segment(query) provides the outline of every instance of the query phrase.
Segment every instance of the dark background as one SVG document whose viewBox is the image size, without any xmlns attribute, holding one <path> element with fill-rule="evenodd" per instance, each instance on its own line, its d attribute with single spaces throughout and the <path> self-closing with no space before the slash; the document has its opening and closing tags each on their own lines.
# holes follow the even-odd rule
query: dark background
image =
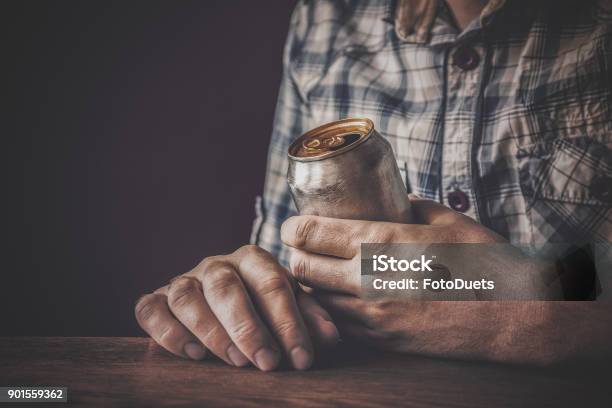
<svg viewBox="0 0 612 408">
<path fill-rule="evenodd" d="M 281 73 L 282 50 L 294 2 L 281 0 L 262 3 L 251 1 L 40 1 L 3 2 L 0 10 L 3 71 L 1 134 L 3 149 L 5 219 L 1 303 L 0 335 L 132 335 L 141 333 L 133 317 L 133 305 L 138 296 L 165 284 L 172 277 L 188 270 L 206 255 L 230 252 L 248 241 L 253 215 L 254 197 L 262 191 L 267 149 Z"/>
</svg>

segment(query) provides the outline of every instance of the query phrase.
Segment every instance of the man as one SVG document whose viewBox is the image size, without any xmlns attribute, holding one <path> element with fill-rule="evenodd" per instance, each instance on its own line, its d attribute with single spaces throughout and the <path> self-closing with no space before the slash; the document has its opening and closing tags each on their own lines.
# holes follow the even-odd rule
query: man
<svg viewBox="0 0 612 408">
<path fill-rule="evenodd" d="M 372 301 L 362 298 L 359 282 L 359 243 L 364 242 L 507 242 L 545 253 L 555 243 L 587 244 L 600 271 L 600 298 L 606 297 L 607 277 L 601 270 L 609 261 L 608 243 L 612 240 L 612 118 L 610 109 L 612 52 L 611 9 L 608 2 L 468 0 L 401 0 L 394 2 L 305 1 L 296 6 L 286 47 L 283 77 L 271 145 L 263 200 L 258 201 L 252 244 L 227 255 L 209 257 L 192 270 L 137 302 L 136 319 L 152 338 L 175 355 L 201 360 L 209 352 L 237 367 L 251 363 L 265 371 L 275 369 L 284 356 L 297 369 L 306 369 L 312 364 L 315 345 L 335 345 L 341 332 L 346 340 L 357 338 L 387 349 L 438 356 L 518 363 L 546 364 L 573 358 L 595 358 L 612 353 L 612 315 L 605 302 L 482 302 Z M 420 197 L 411 196 L 415 216 L 421 223 L 410 225 L 295 215 L 285 178 L 289 142 L 312 127 L 344 117 L 370 117 L 392 146 L 409 189 Z M 502 258 L 509 276 L 521 272 L 527 281 L 538 272 L 538 262 Z M 307 294 L 295 281 L 316 290 Z"/>
</svg>

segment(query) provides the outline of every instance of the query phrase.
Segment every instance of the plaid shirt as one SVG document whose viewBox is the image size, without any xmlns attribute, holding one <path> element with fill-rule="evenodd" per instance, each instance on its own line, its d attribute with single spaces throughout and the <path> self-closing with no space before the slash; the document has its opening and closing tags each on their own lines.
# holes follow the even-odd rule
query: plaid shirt
<svg viewBox="0 0 612 408">
<path fill-rule="evenodd" d="M 546 2 L 490 1 L 480 16 L 462 31 L 457 29 L 445 2 L 432 0 L 392 1 L 300 1 L 293 15 L 284 58 L 284 71 L 270 148 L 264 195 L 258 199 L 252 241 L 278 256 L 281 263 L 287 264 L 287 250 L 280 241 L 279 232 L 282 222 L 296 212 L 286 183 L 287 149 L 291 141 L 304 132 L 323 123 L 347 117 L 366 117 L 373 120 L 378 131 L 390 142 L 408 189 L 420 196 L 448 204 L 449 195 L 462 194 L 463 212 L 516 244 L 542 249 L 550 242 L 612 242 L 612 119 L 610 106 L 612 82 L 612 14 L 607 2 Z"/>
</svg>

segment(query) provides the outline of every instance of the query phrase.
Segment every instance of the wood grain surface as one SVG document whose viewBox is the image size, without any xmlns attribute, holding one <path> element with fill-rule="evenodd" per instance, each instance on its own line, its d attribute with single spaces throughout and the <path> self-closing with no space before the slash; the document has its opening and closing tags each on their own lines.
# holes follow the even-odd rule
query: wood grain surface
<svg viewBox="0 0 612 408">
<path fill-rule="evenodd" d="M 550 407 L 569 406 L 576 407 L 611 406 L 612 377 L 587 367 L 570 367 L 541 369 L 455 361 L 383 353 L 356 346 L 343 347 L 325 355 L 319 355 L 315 367 L 303 373 L 285 369 L 265 374 L 251 367 L 241 369 L 227 366 L 217 360 L 196 362 L 173 357 L 145 338 L 68 338 L 0 337 L 0 386 L 68 386 L 68 404 L 54 404 L 54 406 L 198 406 L 203 407 L 226 406 L 300 406 L 317 407 L 340 406 L 389 407 L 401 406 L 422 407 Z"/>
</svg>

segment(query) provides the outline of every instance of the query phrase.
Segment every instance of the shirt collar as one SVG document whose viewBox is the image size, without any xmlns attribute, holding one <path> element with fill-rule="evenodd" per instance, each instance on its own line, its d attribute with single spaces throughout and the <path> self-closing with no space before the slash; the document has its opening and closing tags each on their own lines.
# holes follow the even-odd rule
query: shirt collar
<svg viewBox="0 0 612 408">
<path fill-rule="evenodd" d="M 442 0 L 398 0 L 396 5 L 394 22 L 396 35 L 403 41 L 415 43 L 428 43 L 430 39 L 432 28 L 436 19 L 440 7 L 444 1 Z M 492 16 L 505 5 L 506 0 L 490 0 L 480 14 L 478 22 L 480 26 L 484 26 L 490 22 Z"/>
</svg>

